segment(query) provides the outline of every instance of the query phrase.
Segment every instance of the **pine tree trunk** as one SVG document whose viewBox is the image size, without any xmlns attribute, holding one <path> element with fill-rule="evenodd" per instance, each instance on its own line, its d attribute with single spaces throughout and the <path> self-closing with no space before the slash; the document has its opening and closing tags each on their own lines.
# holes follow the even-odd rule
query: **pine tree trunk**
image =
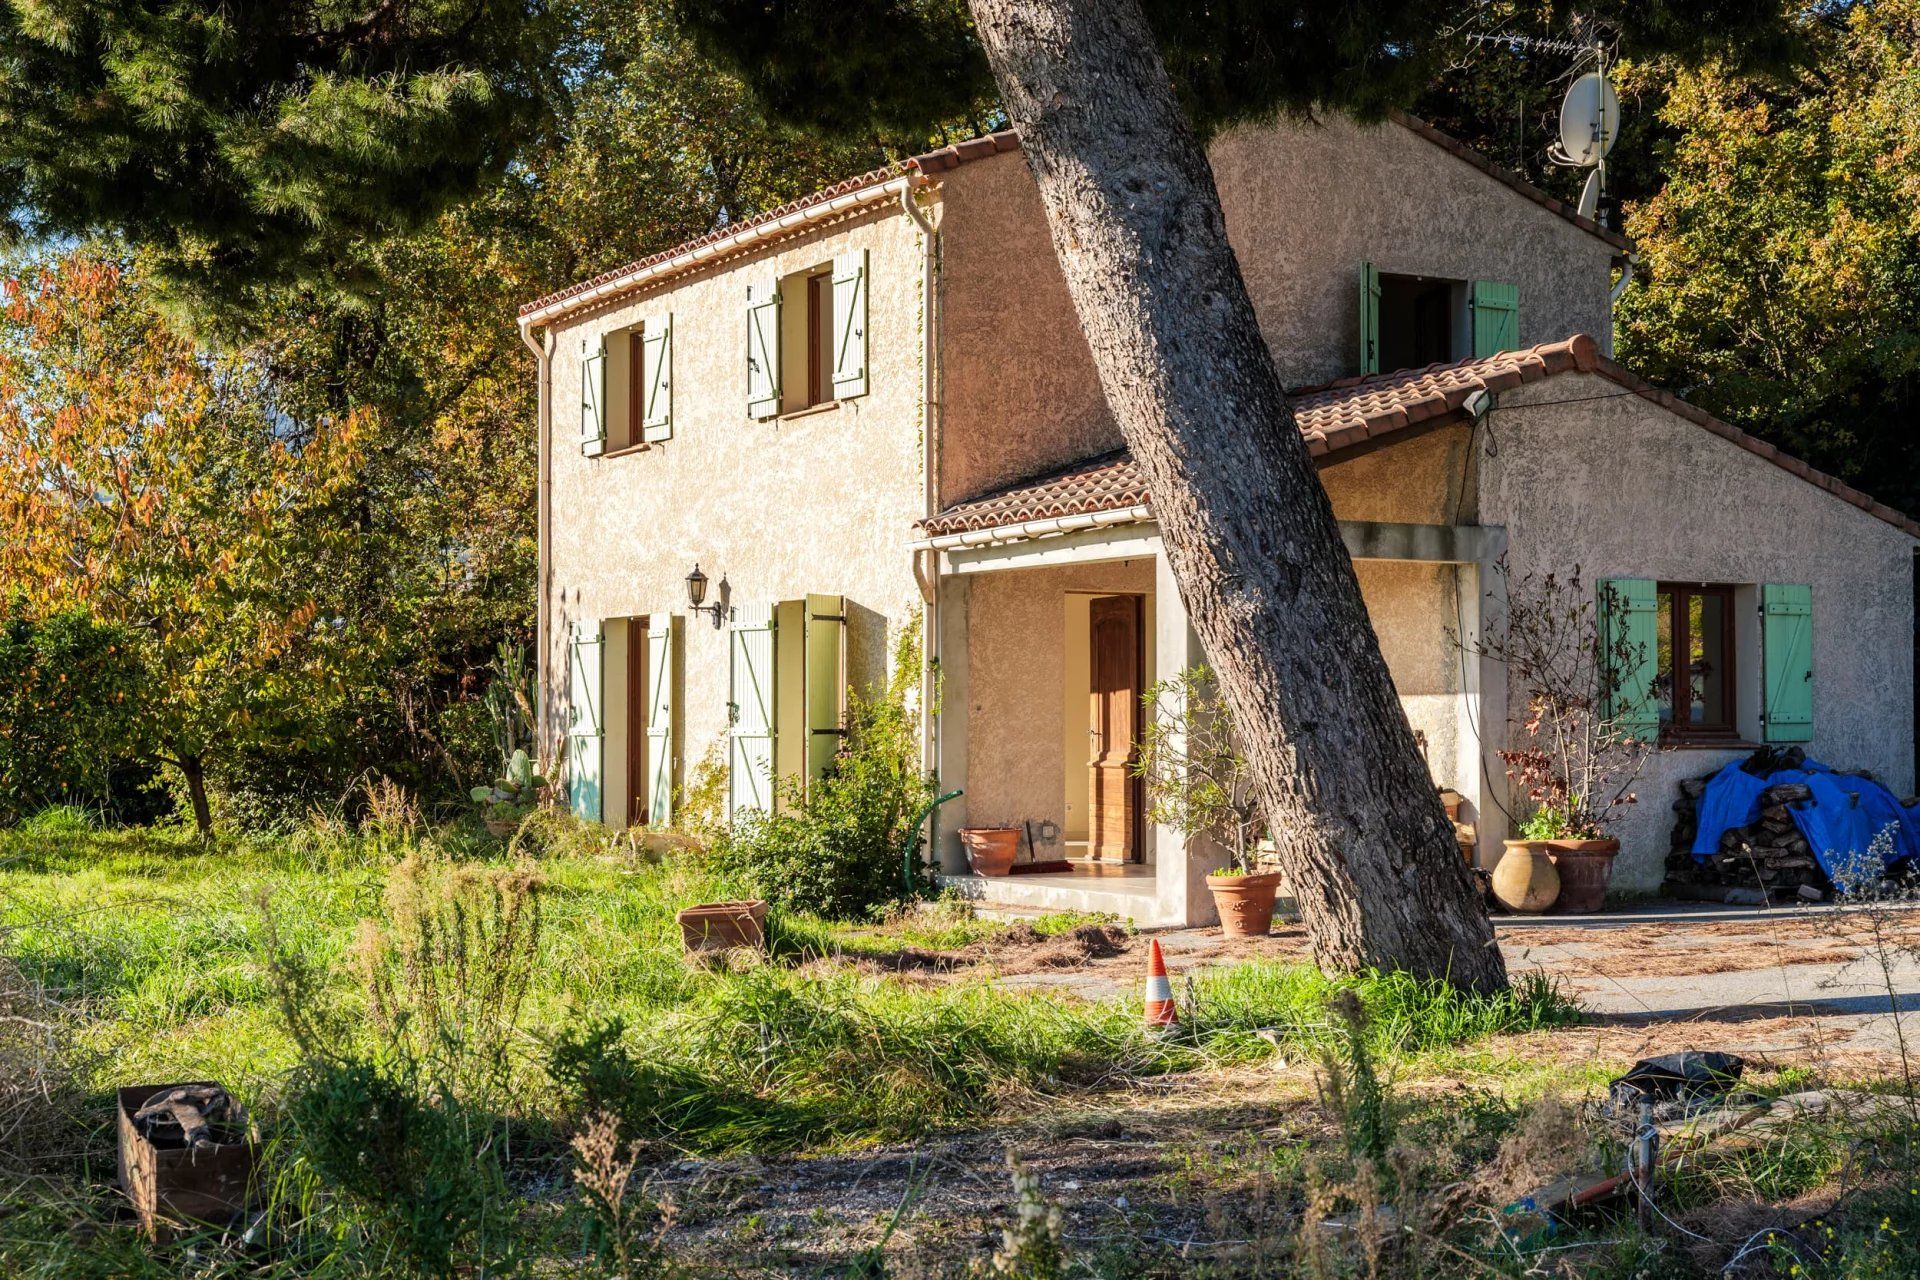
<svg viewBox="0 0 1920 1280">
<path fill-rule="evenodd" d="M 1295 426 L 1226 234 L 1211 169 L 1175 98 L 1138 0 L 969 0 L 983 46 L 1039 187 L 1056 250 L 1112 411 L 1147 482 L 1171 570 L 1237 724 L 1247 727 L 1243 749 L 1320 964 L 1326 968 L 1391 967 L 1486 991 L 1506 985 L 1505 964 L 1390 679 L 1328 501 Z"/>
</svg>

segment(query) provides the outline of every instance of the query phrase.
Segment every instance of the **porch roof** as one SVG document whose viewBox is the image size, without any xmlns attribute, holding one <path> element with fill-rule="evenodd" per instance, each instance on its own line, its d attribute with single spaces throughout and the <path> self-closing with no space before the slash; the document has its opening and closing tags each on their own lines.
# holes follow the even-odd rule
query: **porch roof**
<svg viewBox="0 0 1920 1280">
<path fill-rule="evenodd" d="M 1346 379 L 1289 393 L 1289 401 L 1311 456 L 1325 464 L 1398 434 L 1473 417 L 1469 404 L 1479 393 L 1494 393 L 1573 370 L 1592 372 L 1745 449 L 1904 532 L 1920 538 L 1920 522 L 1664 390 L 1655 387 L 1600 354 L 1594 339 L 1582 333 L 1560 342 L 1452 363 Z M 1107 516 L 1100 524 L 1152 519 L 1144 474 L 1124 448 L 960 502 L 915 525 L 922 539 L 931 540 L 1065 518 Z"/>
<path fill-rule="evenodd" d="M 1588 336 L 1578 335 L 1561 342 L 1453 363 L 1347 379 L 1291 392 L 1288 400 L 1311 456 L 1331 461 L 1347 451 L 1416 426 L 1431 426 L 1468 416 L 1467 403 L 1477 392 L 1497 392 L 1574 368 L 1593 369 L 1599 358 L 1597 344 Z M 1125 449 L 1106 453 L 952 506 L 917 526 L 929 538 L 1036 521 L 1149 507 L 1145 476 Z"/>
</svg>

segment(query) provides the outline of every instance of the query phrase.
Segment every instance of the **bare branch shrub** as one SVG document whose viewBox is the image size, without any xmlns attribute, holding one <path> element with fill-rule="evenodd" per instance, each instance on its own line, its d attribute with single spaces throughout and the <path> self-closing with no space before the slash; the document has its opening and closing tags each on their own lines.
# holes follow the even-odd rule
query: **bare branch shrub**
<svg viewBox="0 0 1920 1280">
<path fill-rule="evenodd" d="M 1646 692 L 1628 689 L 1628 673 L 1638 668 L 1646 653 L 1623 634 L 1603 634 L 1601 599 L 1583 580 L 1578 565 L 1568 575 L 1527 573 L 1515 576 L 1504 556 L 1495 567 L 1505 586 L 1505 611 L 1472 643 L 1450 633 L 1454 643 L 1468 653 L 1500 662 L 1525 698 L 1525 717 L 1516 726 L 1524 741 L 1499 752 L 1507 767 L 1507 776 L 1521 788 L 1534 810 L 1521 827 L 1527 839 L 1600 838 L 1638 798 L 1631 790 L 1658 742 L 1635 734 L 1617 708 L 1631 697 Z"/>
</svg>

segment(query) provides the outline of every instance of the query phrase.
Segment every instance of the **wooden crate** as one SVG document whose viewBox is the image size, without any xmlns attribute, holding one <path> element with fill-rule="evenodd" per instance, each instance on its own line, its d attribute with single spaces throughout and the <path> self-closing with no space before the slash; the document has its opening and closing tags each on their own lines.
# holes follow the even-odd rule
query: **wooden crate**
<svg viewBox="0 0 1920 1280">
<path fill-rule="evenodd" d="M 190 1081 L 121 1087 L 117 1092 L 117 1120 L 120 1185 L 138 1214 L 143 1229 L 155 1240 L 166 1240 L 183 1231 L 231 1224 L 246 1211 L 252 1199 L 258 1142 L 250 1127 L 244 1141 L 199 1148 L 156 1146 L 134 1125 L 133 1116 L 153 1096 L 175 1088 L 210 1083 Z"/>
</svg>

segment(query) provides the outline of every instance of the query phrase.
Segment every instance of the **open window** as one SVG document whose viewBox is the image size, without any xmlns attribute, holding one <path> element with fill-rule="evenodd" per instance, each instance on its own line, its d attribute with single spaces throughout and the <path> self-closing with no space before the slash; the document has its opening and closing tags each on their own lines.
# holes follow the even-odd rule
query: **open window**
<svg viewBox="0 0 1920 1280">
<path fill-rule="evenodd" d="M 1370 263 L 1362 263 L 1360 358 L 1362 373 L 1381 373 L 1490 355 L 1518 347 L 1518 292 L 1514 286 L 1488 281 L 1469 281 L 1436 276 L 1380 272 Z"/>
<path fill-rule="evenodd" d="M 671 317 L 663 314 L 632 326 L 604 332 L 583 357 L 582 419 L 582 448 L 590 456 L 666 441 L 672 434 L 671 365 Z"/>
<path fill-rule="evenodd" d="M 843 596 L 813 594 L 771 606 L 737 607 L 730 627 L 728 815 L 751 810 L 772 810 L 778 803 L 780 784 L 808 786 L 826 771 L 844 743 L 847 701 L 846 602 Z"/>
<path fill-rule="evenodd" d="M 749 285 L 747 315 L 748 413 L 755 418 L 783 416 L 829 406 L 868 392 L 867 346 L 867 251 L 855 250 L 803 269 Z"/>
</svg>

